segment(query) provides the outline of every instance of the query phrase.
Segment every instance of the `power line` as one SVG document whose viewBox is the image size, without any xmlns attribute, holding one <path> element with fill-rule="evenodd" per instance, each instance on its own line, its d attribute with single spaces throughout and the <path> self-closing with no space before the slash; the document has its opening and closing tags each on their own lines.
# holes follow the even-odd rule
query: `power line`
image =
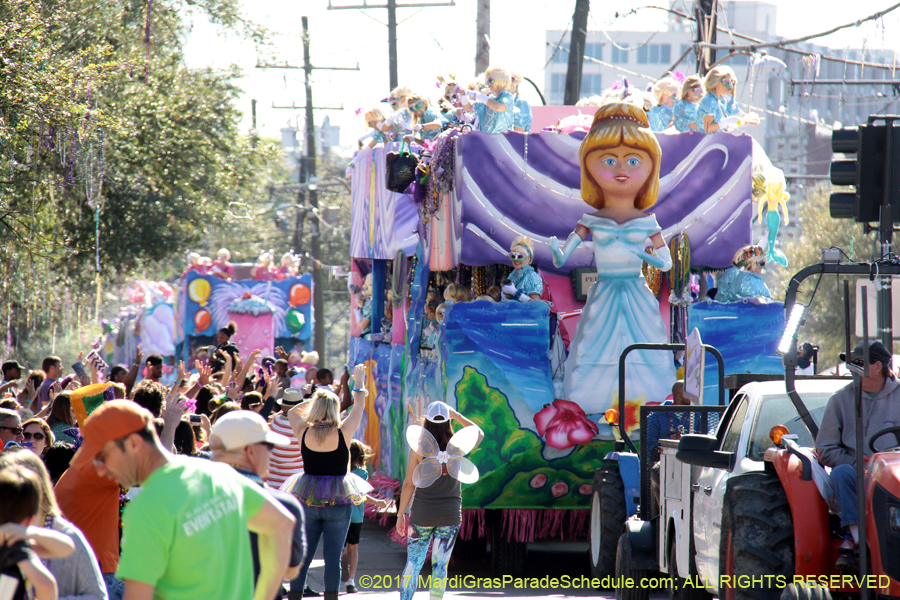
<svg viewBox="0 0 900 600">
<path fill-rule="evenodd" d="M 900 3 L 898 3 L 882 11 L 877 12 L 865 18 L 846 24 L 838 26 L 824 32 L 776 42 L 767 42 L 738 46 L 725 46 L 712 44 L 700 43 L 700 47 L 715 49 L 723 49 L 746 50 L 753 51 L 760 48 L 771 47 L 777 47 L 782 48 L 783 46 L 802 43 L 812 39 L 826 36 L 849 27 L 859 26 L 863 23 L 880 18 L 898 8 L 900 8 Z"/>
<path fill-rule="evenodd" d="M 778 46 L 777 47 L 785 52 L 807 56 L 816 56 L 823 60 L 840 63 L 889 70 L 894 71 L 898 65 L 889 65 L 839 58 L 811 51 L 797 49 Z M 622 18 L 634 14 L 643 9 L 652 9 L 659 10 L 670 13 L 689 21 L 696 21 L 696 19 L 690 15 L 670 8 L 652 5 L 636 7 L 625 13 L 617 15 L 617 18 Z M 755 47 L 760 47 L 759 45 L 765 43 L 764 40 L 734 31 L 729 30 L 721 27 L 716 27 L 718 31 L 752 42 Z M 729 46 L 725 49 L 731 49 L 733 46 Z M 785 42 L 778 42 L 779 45 Z"/>
</svg>

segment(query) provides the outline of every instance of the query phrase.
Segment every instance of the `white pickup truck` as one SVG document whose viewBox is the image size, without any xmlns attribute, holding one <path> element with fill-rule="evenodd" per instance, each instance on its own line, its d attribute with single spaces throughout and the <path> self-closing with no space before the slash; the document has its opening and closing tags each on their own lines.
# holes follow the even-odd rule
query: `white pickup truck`
<svg viewBox="0 0 900 600">
<path fill-rule="evenodd" d="M 814 441 L 786 393 L 783 381 L 751 382 L 740 389 L 721 418 L 715 436 L 690 436 L 690 448 L 676 440 L 660 440 L 660 477 L 659 518 L 647 521 L 631 518 L 617 548 L 617 575 L 636 579 L 657 577 L 661 571 L 670 578 L 666 586 L 656 582 L 653 587 L 670 590 L 671 598 L 699 599 L 719 594 L 720 575 L 733 575 L 733 562 L 738 555 L 744 561 L 759 560 L 759 575 L 785 575 L 789 582 L 793 574 L 794 554 L 790 509 L 785 498 L 770 488 L 776 485 L 780 491 L 777 475 L 766 471 L 763 455 L 772 444 L 768 434 L 774 425 L 785 425 L 801 447 L 814 447 Z M 796 388 L 816 423 L 820 422 L 827 401 L 835 391 L 850 383 L 849 379 L 797 380 Z M 771 587 L 765 584 L 749 590 L 735 589 L 734 598 L 781 598 L 773 578 Z M 617 589 L 617 599 L 646 600 L 650 590 L 645 586 Z"/>
</svg>

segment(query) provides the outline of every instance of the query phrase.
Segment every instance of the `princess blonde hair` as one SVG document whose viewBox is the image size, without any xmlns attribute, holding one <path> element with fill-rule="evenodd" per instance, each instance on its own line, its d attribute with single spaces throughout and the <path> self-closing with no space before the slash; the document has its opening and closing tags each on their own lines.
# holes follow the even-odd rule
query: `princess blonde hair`
<svg viewBox="0 0 900 600">
<path fill-rule="evenodd" d="M 503 85 L 503 89 L 508 89 L 511 82 L 511 76 L 508 70 L 501 67 L 491 67 L 486 70 L 485 75 L 485 84 L 488 78 L 492 78 L 494 83 L 500 83 Z"/>
<path fill-rule="evenodd" d="M 737 79 L 735 73 L 730 67 L 724 65 L 720 65 L 711 69 L 706 75 L 704 79 L 704 87 L 707 93 L 713 93 L 718 84 L 726 77 L 730 77 L 735 85 L 730 91 L 732 96 L 736 95 Z"/>
<path fill-rule="evenodd" d="M 701 98 L 706 94 L 700 76 L 696 74 L 686 77 L 682 84 L 681 88 L 678 94 L 678 100 L 687 101 L 686 95 L 695 86 L 698 90 L 698 94 Z"/>
<path fill-rule="evenodd" d="M 678 94 L 679 86 L 675 80 L 669 77 L 663 77 L 654 84 L 652 88 L 652 93 L 655 100 L 656 104 L 660 104 L 663 96 L 667 93 L 674 97 Z"/>
<path fill-rule="evenodd" d="M 398 86 L 391 91 L 388 98 L 397 98 L 399 101 L 399 108 L 405 108 L 407 103 L 406 101 L 408 97 L 412 95 L 412 91 L 409 87 L 403 86 Z"/>
<path fill-rule="evenodd" d="M 520 247 L 525 249 L 528 255 L 528 265 L 533 261 L 534 253 L 533 242 L 530 237 L 524 236 L 520 236 L 514 239 L 510 247 L 510 251 L 513 251 L 516 247 Z"/>
<path fill-rule="evenodd" d="M 364 116 L 367 124 L 369 124 L 386 121 L 386 117 L 383 111 L 380 107 L 373 107 L 366 112 Z"/>
<path fill-rule="evenodd" d="M 588 171 L 585 160 L 592 152 L 611 149 L 624 146 L 647 152 L 652 162 L 651 172 L 635 199 L 635 208 L 645 210 L 655 204 L 659 191 L 659 176 L 661 149 L 656 137 L 649 128 L 648 117 L 644 111 L 631 103 L 623 102 L 613 102 L 602 105 L 597 111 L 590 130 L 582 142 L 579 152 L 581 172 L 581 191 L 583 200 L 592 207 L 599 209 L 606 206 L 603 191 Z"/>
</svg>

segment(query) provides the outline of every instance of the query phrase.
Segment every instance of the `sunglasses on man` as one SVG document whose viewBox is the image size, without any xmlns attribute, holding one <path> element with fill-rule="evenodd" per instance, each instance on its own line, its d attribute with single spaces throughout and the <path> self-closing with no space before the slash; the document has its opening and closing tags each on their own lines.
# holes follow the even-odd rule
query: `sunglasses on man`
<svg viewBox="0 0 900 600">
<path fill-rule="evenodd" d="M 18 427 L 0 426 L 0 429 L 4 430 L 8 430 L 12 432 L 13 434 L 18 436 L 23 434 L 23 427 Z"/>
</svg>

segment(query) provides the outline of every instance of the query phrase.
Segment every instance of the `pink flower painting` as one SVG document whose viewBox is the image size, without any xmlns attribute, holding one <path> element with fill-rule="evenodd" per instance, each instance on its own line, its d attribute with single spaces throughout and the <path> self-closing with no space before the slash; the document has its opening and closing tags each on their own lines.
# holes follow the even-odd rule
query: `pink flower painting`
<svg viewBox="0 0 900 600">
<path fill-rule="evenodd" d="M 598 425 L 587 418 L 582 408 L 577 404 L 568 400 L 557 399 L 552 404 L 548 404 L 534 416 L 534 422 L 540 435 L 546 439 L 548 445 L 559 450 L 563 450 L 576 445 L 588 443 L 599 431 Z"/>
</svg>

